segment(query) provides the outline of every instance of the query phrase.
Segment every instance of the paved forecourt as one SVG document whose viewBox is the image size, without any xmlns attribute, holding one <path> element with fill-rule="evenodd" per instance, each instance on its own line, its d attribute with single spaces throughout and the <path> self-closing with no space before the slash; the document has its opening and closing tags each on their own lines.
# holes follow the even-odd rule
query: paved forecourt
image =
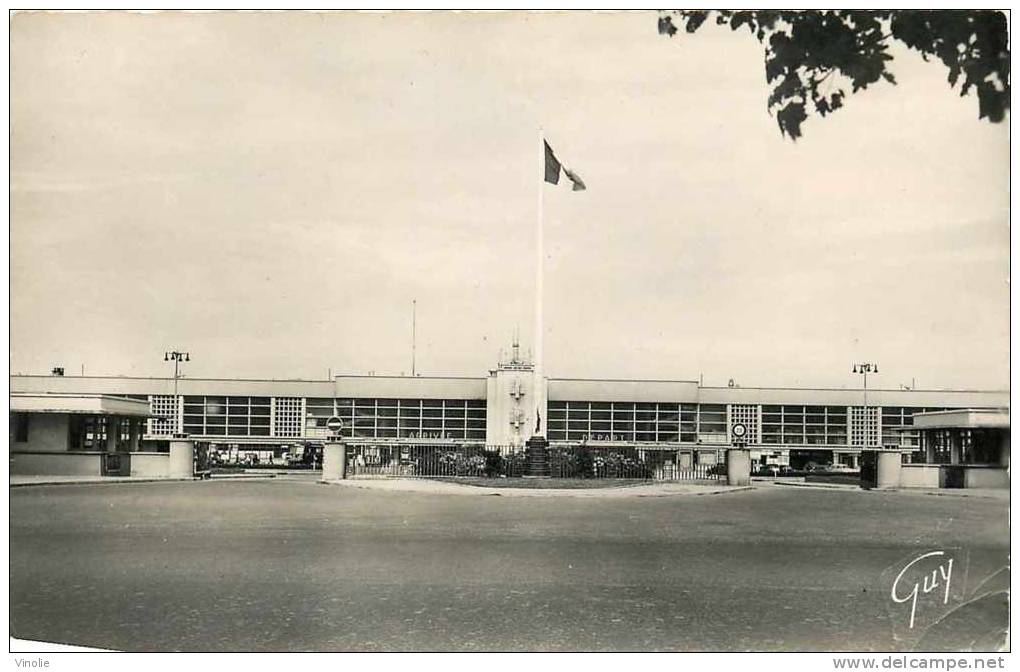
<svg viewBox="0 0 1020 672">
<path fill-rule="evenodd" d="M 893 637 L 904 605 L 890 605 L 884 573 L 914 554 L 941 547 L 968 549 L 967 584 L 975 585 L 1008 563 L 1007 503 L 1001 500 L 768 486 L 713 496 L 575 497 L 448 496 L 440 493 L 394 492 L 289 479 L 148 483 L 137 487 L 64 486 L 11 488 L 11 634 L 16 637 L 128 650 L 629 650 L 882 650 L 910 648 L 911 641 Z"/>
</svg>

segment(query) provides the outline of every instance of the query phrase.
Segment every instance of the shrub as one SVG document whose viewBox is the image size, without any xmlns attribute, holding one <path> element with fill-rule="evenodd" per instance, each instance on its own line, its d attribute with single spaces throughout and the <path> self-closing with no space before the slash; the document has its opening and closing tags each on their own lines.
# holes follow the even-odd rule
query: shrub
<svg viewBox="0 0 1020 672">
<path fill-rule="evenodd" d="M 491 478 L 499 476 L 503 469 L 503 458 L 498 450 L 489 450 L 484 452 L 484 465 L 483 469 L 486 477 Z"/>
<path fill-rule="evenodd" d="M 594 475 L 594 457 L 587 445 L 583 444 L 577 448 L 576 457 L 576 475 L 581 478 L 592 478 Z"/>
</svg>

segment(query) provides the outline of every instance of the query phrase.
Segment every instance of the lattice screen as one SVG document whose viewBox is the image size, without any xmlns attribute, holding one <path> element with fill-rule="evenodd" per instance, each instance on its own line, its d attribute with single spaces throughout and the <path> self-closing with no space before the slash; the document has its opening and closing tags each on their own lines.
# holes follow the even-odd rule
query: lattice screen
<svg viewBox="0 0 1020 672">
<path fill-rule="evenodd" d="M 273 421 L 274 437 L 292 438 L 302 436 L 302 432 L 304 420 L 303 399 L 299 397 L 274 397 L 273 402 Z"/>
<path fill-rule="evenodd" d="M 850 407 L 850 416 L 849 438 L 851 446 L 874 447 L 879 445 L 879 436 L 878 407 Z"/>
<path fill-rule="evenodd" d="M 170 436 L 181 431 L 180 426 L 180 397 L 172 395 L 151 395 L 150 400 L 150 412 L 159 417 L 148 419 L 147 424 L 147 434 L 157 436 Z"/>
<path fill-rule="evenodd" d="M 730 436 L 732 436 L 732 429 L 733 425 L 740 423 L 744 424 L 747 429 L 745 440 L 748 445 L 756 445 L 760 443 L 758 429 L 759 425 L 758 412 L 759 408 L 757 404 L 730 404 Z"/>
</svg>

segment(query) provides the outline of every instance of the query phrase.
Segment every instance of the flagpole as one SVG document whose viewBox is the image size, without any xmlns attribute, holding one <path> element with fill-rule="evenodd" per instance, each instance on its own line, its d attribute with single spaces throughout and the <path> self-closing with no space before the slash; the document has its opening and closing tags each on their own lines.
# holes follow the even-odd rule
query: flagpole
<svg viewBox="0 0 1020 672">
<path fill-rule="evenodd" d="M 533 434 L 542 438 L 546 435 L 544 418 L 540 419 L 539 415 L 544 406 L 543 325 L 544 245 L 544 216 L 545 146 L 544 131 L 540 125 L 538 146 L 539 170 L 538 208 L 536 234 L 536 279 L 534 352 L 533 377 L 534 377 L 536 430 Z"/>
</svg>

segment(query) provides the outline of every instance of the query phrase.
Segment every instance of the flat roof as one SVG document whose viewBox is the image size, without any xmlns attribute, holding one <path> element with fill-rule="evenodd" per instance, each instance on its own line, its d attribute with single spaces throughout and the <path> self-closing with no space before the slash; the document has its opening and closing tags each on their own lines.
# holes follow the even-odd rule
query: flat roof
<svg viewBox="0 0 1020 672">
<path fill-rule="evenodd" d="M 954 409 L 954 410 L 920 413 L 913 415 L 913 429 L 966 429 L 989 428 L 1001 428 L 1005 429 L 1010 427 L 1010 417 L 1008 409 Z"/>
<path fill-rule="evenodd" d="M 112 415 L 144 418 L 153 417 L 149 409 L 148 401 L 137 400 L 113 395 L 81 393 L 32 393 L 12 392 L 10 398 L 10 411 L 17 412 L 59 414 L 79 414 Z"/>
<path fill-rule="evenodd" d="M 862 388 L 701 386 L 694 380 L 563 378 L 548 378 L 548 398 L 552 401 L 599 401 L 724 404 L 863 405 L 864 393 Z M 180 395 L 260 396 L 322 398 L 343 397 L 366 398 L 413 398 L 486 399 L 489 377 L 447 376 L 407 376 L 339 374 L 330 379 L 319 380 L 179 377 L 176 387 Z M 91 376 L 13 375 L 9 378 L 11 390 L 29 393 L 54 392 L 122 396 L 173 395 L 174 378 L 118 376 Z M 867 403 L 872 406 L 990 408 L 1009 406 L 1009 390 L 911 390 L 874 388 L 867 391 Z"/>
</svg>

